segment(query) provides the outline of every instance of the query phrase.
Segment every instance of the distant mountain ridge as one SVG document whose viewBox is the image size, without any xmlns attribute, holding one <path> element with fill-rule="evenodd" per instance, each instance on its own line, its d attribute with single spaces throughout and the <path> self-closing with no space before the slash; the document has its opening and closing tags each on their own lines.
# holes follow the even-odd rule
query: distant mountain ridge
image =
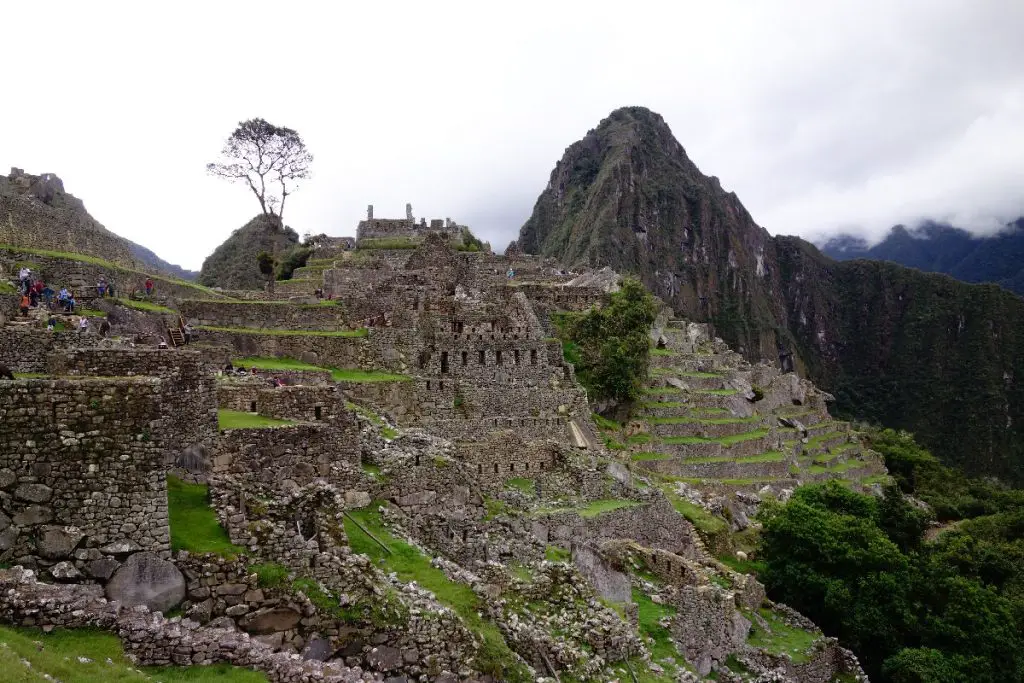
<svg viewBox="0 0 1024 683">
<path fill-rule="evenodd" d="M 960 228 L 930 221 L 909 229 L 901 225 L 894 226 L 884 240 L 870 247 L 865 239 L 844 233 L 831 238 L 821 246 L 823 253 L 837 260 L 866 259 L 889 261 L 924 271 L 944 273 L 963 281 L 973 283 L 995 283 L 1024 297 L 1024 216 L 1006 226 L 1004 230 L 992 236 L 976 236 Z"/>
<path fill-rule="evenodd" d="M 123 237 L 128 244 L 130 250 L 133 256 L 148 268 L 162 271 L 181 279 L 190 281 L 194 281 L 199 277 L 199 272 L 186 269 L 161 259 L 156 253 L 149 249 Z"/>
<path fill-rule="evenodd" d="M 523 251 L 557 258 L 567 265 L 605 266 L 636 275 L 682 317 L 712 323 L 716 334 L 750 359 L 773 361 L 790 352 L 800 373 L 837 397 L 836 413 L 911 431 L 945 460 L 969 471 L 1024 482 L 1024 299 L 996 286 L 967 284 L 948 277 L 878 261 L 834 261 L 800 237 L 772 236 L 755 222 L 734 193 L 724 190 L 717 178 L 705 176 L 688 157 L 661 116 L 640 106 L 615 110 L 585 137 L 569 146 L 553 170 L 516 242 Z"/>
</svg>

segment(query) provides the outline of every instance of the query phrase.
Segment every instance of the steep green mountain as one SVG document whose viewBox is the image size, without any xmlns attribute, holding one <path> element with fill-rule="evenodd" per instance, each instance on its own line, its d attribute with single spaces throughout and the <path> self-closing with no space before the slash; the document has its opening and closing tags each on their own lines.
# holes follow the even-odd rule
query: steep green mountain
<svg viewBox="0 0 1024 683">
<path fill-rule="evenodd" d="M 947 462 L 961 464 L 971 472 L 1024 480 L 1024 300 L 994 286 L 971 285 L 887 263 L 862 261 L 836 262 L 799 237 L 773 237 L 756 224 L 734 193 L 724 191 L 716 178 L 701 175 L 660 116 L 641 107 L 619 109 L 564 152 L 517 240 L 523 251 L 556 257 L 568 265 L 606 265 L 635 275 L 684 317 L 713 323 L 716 333 L 752 359 L 778 360 L 780 351 L 792 353 L 798 370 L 837 396 L 837 412 L 909 430 Z"/>
<path fill-rule="evenodd" d="M 238 229 L 224 242 L 204 261 L 199 276 L 199 283 L 206 286 L 217 286 L 227 289 L 262 289 L 267 278 L 260 273 L 256 256 L 263 251 L 280 256 L 299 243 L 299 235 L 290 228 L 282 225 L 280 219 L 275 216 L 260 214 Z"/>
<path fill-rule="evenodd" d="M 995 235 L 978 237 L 953 226 L 931 222 L 909 229 L 903 226 L 894 226 L 884 240 L 872 246 L 862 239 L 849 235 L 839 235 L 828 240 L 821 249 L 825 254 L 838 260 L 860 259 L 886 260 L 927 271 L 945 273 L 966 282 L 979 283 L 994 283 L 1024 296 L 1024 218 L 1020 218 Z"/>
</svg>

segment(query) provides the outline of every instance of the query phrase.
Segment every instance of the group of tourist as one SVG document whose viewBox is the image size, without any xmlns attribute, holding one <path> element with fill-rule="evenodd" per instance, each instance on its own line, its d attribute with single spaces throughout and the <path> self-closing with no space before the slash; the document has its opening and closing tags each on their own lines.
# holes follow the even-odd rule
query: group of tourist
<svg viewBox="0 0 1024 683">
<path fill-rule="evenodd" d="M 112 298 L 115 297 L 115 283 L 112 277 L 109 282 L 105 275 L 101 275 L 96 286 L 98 297 L 101 298 L 108 296 Z"/>
<path fill-rule="evenodd" d="M 20 311 L 23 317 L 27 317 L 30 308 L 37 308 L 42 302 L 50 311 L 55 311 L 60 307 L 67 313 L 74 313 L 76 302 L 73 292 L 63 286 L 57 293 L 41 279 L 34 278 L 30 268 L 22 267 L 19 272 Z"/>
</svg>

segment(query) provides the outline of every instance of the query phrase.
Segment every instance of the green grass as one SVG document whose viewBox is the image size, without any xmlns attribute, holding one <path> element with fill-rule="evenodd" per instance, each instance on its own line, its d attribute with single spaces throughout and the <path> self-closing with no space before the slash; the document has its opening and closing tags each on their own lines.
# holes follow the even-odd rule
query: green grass
<svg viewBox="0 0 1024 683">
<path fill-rule="evenodd" d="M 363 238 L 358 241 L 357 246 L 357 250 L 377 249 L 412 249 L 420 245 L 422 240 L 414 240 L 410 238 Z"/>
<path fill-rule="evenodd" d="M 232 556 L 244 550 L 232 544 L 208 502 L 208 486 L 201 484 L 191 484 L 169 475 L 167 479 L 169 521 L 172 550 L 185 550 L 197 553 L 211 552 L 224 556 Z"/>
<path fill-rule="evenodd" d="M 219 298 L 227 298 L 221 294 L 209 288 L 193 282 L 141 271 L 94 256 L 68 252 L 46 250 L 7 244 L 0 244 L 0 250 L 33 254 L 48 257 L 69 260 L 97 265 L 113 271 L 129 272 L 144 277 L 149 276 L 155 281 L 160 281 L 191 288 Z"/>
<path fill-rule="evenodd" d="M 601 499 L 589 503 L 575 510 L 580 517 L 587 518 L 592 518 L 611 511 L 624 508 L 634 507 L 641 504 L 639 501 L 624 499 Z"/>
<path fill-rule="evenodd" d="M 565 563 L 569 562 L 571 558 L 571 554 L 569 550 L 553 545 L 547 545 L 545 549 L 545 559 L 551 562 L 560 562 Z"/>
<path fill-rule="evenodd" d="M 14 372 L 15 379 L 35 379 L 46 378 L 50 376 L 45 373 L 31 372 L 22 373 Z"/>
<path fill-rule="evenodd" d="M 669 349 L 661 348 L 653 348 L 649 350 L 651 356 L 660 356 L 665 357 L 670 356 L 677 355 L 676 352 Z"/>
<path fill-rule="evenodd" d="M 365 554 L 381 565 L 386 572 L 394 572 L 404 582 L 414 582 L 434 593 L 438 600 L 455 611 L 482 642 L 474 664 L 482 673 L 490 674 L 502 680 L 525 682 L 530 680 L 526 669 L 519 663 L 495 624 L 481 616 L 483 605 L 480 599 L 469 586 L 453 582 L 439 569 L 432 566 L 429 558 L 407 543 L 393 536 L 382 523 L 378 503 L 349 513 L 390 549 L 389 555 L 346 516 L 345 529 L 354 552 Z"/>
<path fill-rule="evenodd" d="M 687 407 L 686 403 L 679 401 L 657 401 L 653 402 L 646 402 L 642 403 L 642 407 L 648 409 L 675 408 L 680 408 Z"/>
<path fill-rule="evenodd" d="M 147 300 L 137 300 L 129 298 L 118 297 L 114 299 L 118 304 L 138 310 L 157 313 L 177 315 L 178 312 L 170 308 L 152 302 Z"/>
<path fill-rule="evenodd" d="M 137 667 L 126 658 L 120 641 L 116 635 L 92 629 L 56 629 L 48 634 L 36 629 L 0 627 L 0 642 L 6 646 L 0 648 L 0 667 L 3 671 L 2 680 L 6 683 L 39 683 L 56 680 L 71 683 L 139 683 L 160 681 L 166 683 L 266 683 L 268 679 L 263 673 L 221 664 L 209 666 L 171 667 Z M 79 661 L 80 656 L 92 661 L 85 663 Z"/>
<path fill-rule="evenodd" d="M 649 451 L 645 451 L 632 454 L 631 456 L 631 460 L 636 462 L 647 461 L 654 461 L 670 459 L 676 456 L 674 456 L 667 454 Z"/>
<path fill-rule="evenodd" d="M 345 337 L 352 338 L 364 337 L 368 336 L 368 328 L 361 328 L 350 330 L 318 331 L 310 330 L 296 330 L 265 328 L 242 328 L 211 326 L 197 326 L 196 329 L 208 331 L 258 335 L 291 336 Z"/>
<path fill-rule="evenodd" d="M 802 629 L 787 625 L 779 615 L 769 609 L 761 608 L 758 612 L 768 624 L 769 630 L 765 630 L 754 620 L 748 640 L 748 644 L 774 654 L 788 654 L 795 663 L 804 663 L 808 661 L 807 651 L 816 639 L 817 635 Z"/>
<path fill-rule="evenodd" d="M 369 463 L 361 463 L 361 470 L 366 474 L 372 478 L 376 479 L 380 479 L 382 476 L 380 467 Z"/>
<path fill-rule="evenodd" d="M 734 554 L 722 554 L 718 559 L 724 564 L 735 571 L 746 574 L 756 575 L 765 568 L 764 563 L 749 559 L 745 560 L 737 559 Z"/>
<path fill-rule="evenodd" d="M 331 368 L 332 379 L 338 382 L 400 382 L 411 381 L 412 378 L 406 375 L 376 371 L 372 371 L 349 368 Z"/>
<path fill-rule="evenodd" d="M 99 318 L 106 317 L 107 313 L 103 311 L 88 308 L 84 307 L 76 307 L 76 313 L 81 316 L 88 317 L 94 317 Z"/>
<path fill-rule="evenodd" d="M 760 429 L 747 432 L 715 438 L 708 438 L 687 436 L 677 437 L 663 437 L 662 443 L 674 445 L 704 444 L 709 443 L 717 443 L 724 446 L 728 446 L 747 441 L 761 438 L 769 434 L 769 429 Z"/>
<path fill-rule="evenodd" d="M 343 382 L 376 382 L 409 381 L 413 378 L 406 375 L 353 368 L 322 367 L 288 357 L 251 357 L 232 360 L 234 366 L 244 368 L 254 368 L 273 371 L 277 370 L 288 371 L 292 370 L 305 371 L 329 371 L 334 381 Z"/>
<path fill-rule="evenodd" d="M 626 440 L 626 445 L 642 445 L 650 443 L 653 438 L 651 434 L 647 433 L 638 433 L 628 437 Z"/>
<path fill-rule="evenodd" d="M 724 375 L 716 373 L 696 371 L 690 371 L 688 372 L 684 372 L 678 373 L 678 376 L 682 378 L 698 378 L 705 379 L 722 378 Z"/>
<path fill-rule="evenodd" d="M 714 418 L 672 416 L 674 417 L 649 417 L 645 420 L 651 424 L 660 424 L 664 425 L 677 424 L 743 424 L 758 423 L 763 419 L 759 416 L 755 416 L 740 418 L 733 417 L 725 418 Z"/>
<path fill-rule="evenodd" d="M 669 386 L 663 387 L 648 387 L 643 389 L 642 393 L 646 395 L 677 394 L 682 392 L 680 388 Z"/>
<path fill-rule="evenodd" d="M 535 484 L 533 479 L 518 477 L 516 478 L 512 478 L 505 482 L 505 488 L 517 490 L 524 494 L 524 495 L 532 497 L 535 493 Z"/>
<path fill-rule="evenodd" d="M 770 452 L 762 453 L 747 457 L 735 457 L 729 456 L 688 459 L 682 462 L 684 464 L 701 464 L 725 462 L 750 463 L 771 462 L 777 462 L 785 460 L 786 456 L 783 452 Z"/>
<path fill-rule="evenodd" d="M 289 573 L 289 569 L 280 564 L 272 563 L 252 564 L 248 569 L 250 573 L 256 573 L 258 580 L 258 584 L 260 588 L 269 588 L 282 586 L 286 583 Z"/>
<path fill-rule="evenodd" d="M 0 280 L 0 294 L 13 294 L 17 292 L 17 288 L 9 282 L 5 280 Z"/>
<path fill-rule="evenodd" d="M 705 390 L 699 389 L 693 389 L 694 393 L 721 396 L 731 396 L 740 393 L 735 389 L 709 389 Z"/>
<path fill-rule="evenodd" d="M 604 417 L 594 412 L 591 416 L 594 423 L 599 429 L 609 431 L 619 431 L 623 426 L 619 423 Z"/>
<path fill-rule="evenodd" d="M 723 519 L 714 515 L 702 507 L 685 499 L 670 491 L 665 491 L 675 510 L 693 524 L 698 530 L 708 534 L 715 534 L 724 532 L 729 529 L 729 524 Z"/>
<path fill-rule="evenodd" d="M 673 607 L 668 605 L 655 603 L 651 598 L 641 591 L 634 588 L 632 592 L 633 602 L 637 604 L 638 610 L 638 625 L 640 633 L 653 641 L 648 644 L 651 654 L 652 661 L 664 666 L 663 660 L 683 660 L 672 639 L 670 630 L 659 623 L 664 619 L 670 618 L 676 614 L 677 610 Z"/>
<path fill-rule="evenodd" d="M 224 409 L 218 409 L 218 425 L 220 430 L 276 427 L 297 424 L 293 421 L 267 417 L 253 413 Z"/>
</svg>

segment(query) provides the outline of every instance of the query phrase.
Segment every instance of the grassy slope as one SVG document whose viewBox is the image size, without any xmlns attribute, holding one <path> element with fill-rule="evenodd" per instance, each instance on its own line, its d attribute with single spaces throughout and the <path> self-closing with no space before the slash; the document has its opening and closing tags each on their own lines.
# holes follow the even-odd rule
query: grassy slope
<svg viewBox="0 0 1024 683">
<path fill-rule="evenodd" d="M 348 337 L 352 338 L 368 336 L 368 330 L 364 328 L 349 330 L 322 331 L 277 329 L 271 328 L 244 328 L 209 326 L 197 326 L 196 329 L 209 331 L 261 335 L 292 336 Z"/>
<path fill-rule="evenodd" d="M 242 552 L 241 548 L 231 544 L 226 532 L 219 523 L 213 510 L 208 503 L 208 489 L 206 485 L 186 483 L 175 477 L 169 476 L 167 480 L 168 492 L 169 520 L 172 549 L 199 553 L 210 552 L 228 556 Z"/>
<path fill-rule="evenodd" d="M 455 611 L 483 643 L 476 664 L 484 673 L 490 673 L 506 681 L 525 681 L 529 679 L 505 641 L 497 626 L 480 615 L 483 607 L 475 593 L 468 586 L 451 581 L 441 570 L 431 566 L 429 557 L 422 554 L 414 547 L 394 537 L 383 524 L 376 504 L 349 513 L 392 551 L 389 555 L 350 520 L 346 518 L 345 527 L 351 546 L 355 552 L 364 554 L 381 564 L 386 572 L 395 572 L 403 582 L 413 581 L 434 593 L 438 600 Z"/>
<path fill-rule="evenodd" d="M 267 417 L 253 413 L 223 409 L 218 409 L 218 424 L 220 430 L 234 429 L 259 428 L 285 426 L 296 424 L 294 421 Z"/>
<path fill-rule="evenodd" d="M 361 370 L 356 368 L 327 368 L 307 363 L 296 359 L 284 357 L 267 358 L 251 357 L 247 358 L 234 359 L 232 362 L 234 366 L 244 368 L 254 367 L 258 369 L 269 370 L 313 370 L 330 371 L 334 381 L 365 382 L 410 381 L 410 376 L 400 374 Z"/>
<path fill-rule="evenodd" d="M 166 683 L 266 683 L 267 679 L 262 673 L 226 665 L 179 667 L 136 667 L 127 660 L 120 642 L 115 635 L 90 629 L 55 630 L 47 635 L 37 629 L 0 627 L 0 678 L 6 683 L 51 683 L 55 680 L 71 683 L 139 683 L 160 681 Z M 84 662 L 78 658 L 86 658 L 92 661 Z"/>
</svg>

